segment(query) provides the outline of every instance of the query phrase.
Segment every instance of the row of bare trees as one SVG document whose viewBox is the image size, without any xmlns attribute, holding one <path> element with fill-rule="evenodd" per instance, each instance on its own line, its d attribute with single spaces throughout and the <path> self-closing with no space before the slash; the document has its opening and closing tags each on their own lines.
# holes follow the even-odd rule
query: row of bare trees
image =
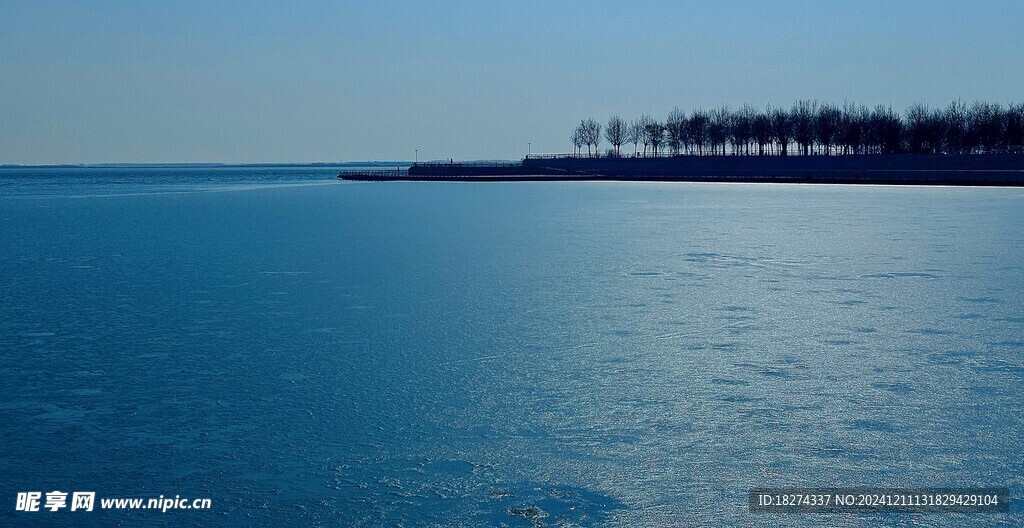
<svg viewBox="0 0 1024 528">
<path fill-rule="evenodd" d="M 869 107 L 847 103 L 841 106 L 802 99 L 788 109 L 768 106 L 763 111 L 744 104 L 737 112 L 724 106 L 708 111 L 699 109 L 687 114 L 678 108 L 673 109 L 663 121 L 644 114 L 631 122 L 613 115 L 604 127 L 592 118 L 581 121 L 572 134 L 575 155 L 581 155 L 585 146 L 589 156 L 598 156 L 602 138 L 612 145 L 605 156 L 622 156 L 622 145 L 634 144 L 634 156 L 671 154 L 752 155 L 900 153 L 904 152 L 938 154 L 993 152 L 1024 149 L 1024 103 L 1005 106 L 979 101 L 969 106 L 961 101 L 955 101 L 944 108 L 931 108 L 922 104 L 913 104 L 902 115 L 885 106 Z"/>
</svg>

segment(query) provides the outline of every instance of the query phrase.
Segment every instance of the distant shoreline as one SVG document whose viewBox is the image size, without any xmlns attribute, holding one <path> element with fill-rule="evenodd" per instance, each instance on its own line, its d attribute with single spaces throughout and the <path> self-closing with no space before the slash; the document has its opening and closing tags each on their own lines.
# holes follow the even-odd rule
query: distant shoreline
<svg viewBox="0 0 1024 528">
<path fill-rule="evenodd" d="M 614 181 L 778 183 L 992 186 L 1024 186 L 1024 153 L 1005 153 L 1001 154 L 964 154 L 942 155 L 906 154 L 780 156 L 724 156 L 620 157 L 539 156 L 528 157 L 517 163 L 415 163 L 407 170 L 339 171 L 338 179 L 357 181 Z"/>
<path fill-rule="evenodd" d="M 34 165 L 12 164 L 0 164 L 0 169 L 108 169 L 131 168 L 308 168 L 365 167 L 394 167 L 399 166 L 408 167 L 414 163 L 411 161 L 353 161 L 349 162 L 319 162 L 297 163 L 161 163 L 106 163 L 84 164 L 46 164 Z"/>
</svg>

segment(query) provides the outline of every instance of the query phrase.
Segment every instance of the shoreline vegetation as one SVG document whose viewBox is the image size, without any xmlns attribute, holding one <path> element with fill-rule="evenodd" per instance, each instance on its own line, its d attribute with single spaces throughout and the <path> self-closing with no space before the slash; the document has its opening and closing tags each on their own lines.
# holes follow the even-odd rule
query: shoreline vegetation
<svg viewBox="0 0 1024 528">
<path fill-rule="evenodd" d="M 368 181 L 418 180 L 465 181 L 524 181 L 567 180 L 832 183 L 935 185 L 991 185 L 1024 186 L 1024 102 L 1004 106 L 996 103 L 955 101 L 942 109 L 914 103 L 901 114 L 886 106 L 841 105 L 801 99 L 788 108 L 769 106 L 759 110 L 747 104 L 734 111 L 725 105 L 711 110 L 695 109 L 688 114 L 675 107 L 662 121 L 645 114 L 629 122 L 615 114 L 603 125 L 592 118 L 582 119 L 571 134 L 572 154 L 529 154 L 520 161 L 457 161 L 403 162 L 387 161 L 235 164 L 225 163 L 117 163 L 35 166 L 1 165 L 0 169 L 76 168 L 80 169 L 161 168 L 214 169 L 236 167 L 338 167 L 340 179 Z M 601 153 L 601 144 L 612 145 Z"/>
<path fill-rule="evenodd" d="M 581 157 L 570 155 L 532 155 L 519 162 L 501 163 L 479 162 L 434 162 L 414 164 L 407 169 L 339 171 L 338 179 L 354 181 L 448 181 L 471 182 L 528 181 L 617 181 L 854 184 L 993 186 L 1024 186 L 1024 153 L 942 154 L 901 154 L 800 155 L 692 155 L 633 157 Z"/>
<path fill-rule="evenodd" d="M 1024 186 L 1024 104 L 965 103 L 957 100 L 941 110 L 914 103 L 901 115 L 890 107 L 824 103 L 801 99 L 790 108 L 768 107 L 760 111 L 747 104 L 735 112 L 724 106 L 709 111 L 698 109 L 688 114 L 675 107 L 663 121 L 644 114 L 630 122 L 614 114 L 604 127 L 593 118 L 583 119 L 571 134 L 572 154 L 529 154 L 519 163 L 467 162 L 415 163 L 406 171 L 342 171 L 338 177 L 344 180 L 381 181 L 410 180 L 460 181 L 653 181 L 998 186 Z M 603 139 L 612 147 L 600 152 Z"/>
<path fill-rule="evenodd" d="M 645 114 L 629 122 L 614 114 L 604 126 L 592 118 L 582 120 L 571 134 L 574 156 L 582 156 L 584 146 L 588 157 L 623 157 L 622 147 L 633 144 L 633 157 L 692 155 L 814 155 L 914 153 L 921 154 L 964 154 L 1024 151 L 1024 102 L 1003 106 L 997 103 L 977 102 L 969 105 L 958 99 L 944 108 L 934 108 L 918 103 L 911 105 L 902 115 L 881 104 L 873 108 L 847 103 L 840 105 L 812 100 L 798 100 L 789 109 L 770 106 L 760 110 L 746 104 L 734 112 L 727 105 L 711 110 L 697 109 L 688 114 L 675 107 L 663 121 Z M 600 154 L 602 139 L 613 147 Z"/>
</svg>

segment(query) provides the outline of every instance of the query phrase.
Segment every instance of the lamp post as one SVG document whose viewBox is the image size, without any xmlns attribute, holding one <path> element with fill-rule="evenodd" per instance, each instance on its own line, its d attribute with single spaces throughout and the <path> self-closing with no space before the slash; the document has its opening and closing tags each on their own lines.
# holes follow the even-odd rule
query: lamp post
<svg viewBox="0 0 1024 528">
<path fill-rule="evenodd" d="M 532 153 L 532 142 L 528 142 L 528 154 L 527 158 L 529 158 L 531 153 Z"/>
<path fill-rule="evenodd" d="M 418 149 L 414 149 L 414 164 L 418 163 Z"/>
</svg>

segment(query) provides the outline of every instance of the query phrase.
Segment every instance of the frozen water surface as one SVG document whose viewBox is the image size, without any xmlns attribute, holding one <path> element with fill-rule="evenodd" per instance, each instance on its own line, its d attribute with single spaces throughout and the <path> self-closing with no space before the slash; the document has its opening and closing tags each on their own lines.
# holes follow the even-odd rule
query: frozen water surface
<svg viewBox="0 0 1024 528">
<path fill-rule="evenodd" d="M 95 490 L 100 497 L 210 497 L 212 512 L 17 513 L 3 507 L 0 523 L 231 526 L 730 526 L 1021 525 L 1021 508 L 994 515 L 782 516 L 747 513 L 746 491 L 755 486 L 1008 486 L 1016 497 L 1024 495 L 1024 391 L 1024 190 L 1010 189 L 611 183 L 338 183 L 329 170 L 303 169 L 254 176 L 241 168 L 219 180 L 190 169 L 165 170 L 159 178 L 140 179 L 128 169 L 106 170 L 83 182 L 78 171 L 51 172 L 46 182 L 0 170 L 0 366 L 4 396 L 0 406 L 0 494 L 13 505 L 16 491 Z"/>
</svg>

